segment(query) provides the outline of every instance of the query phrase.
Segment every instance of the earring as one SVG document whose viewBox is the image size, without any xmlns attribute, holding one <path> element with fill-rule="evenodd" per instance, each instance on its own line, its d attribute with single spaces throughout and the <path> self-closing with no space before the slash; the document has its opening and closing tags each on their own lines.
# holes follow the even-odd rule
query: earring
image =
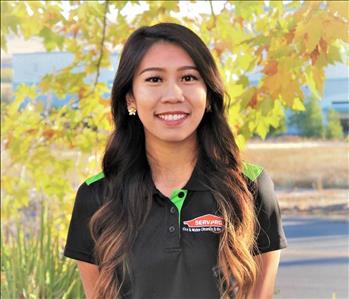
<svg viewBox="0 0 349 299">
<path fill-rule="evenodd" d="M 130 107 L 128 110 L 130 116 L 135 115 L 136 115 L 136 108 L 134 107 Z"/>
<path fill-rule="evenodd" d="M 211 112 L 212 110 L 211 111 L 211 106 L 212 105 L 208 104 L 205 110 L 207 111 L 205 112 Z"/>
</svg>

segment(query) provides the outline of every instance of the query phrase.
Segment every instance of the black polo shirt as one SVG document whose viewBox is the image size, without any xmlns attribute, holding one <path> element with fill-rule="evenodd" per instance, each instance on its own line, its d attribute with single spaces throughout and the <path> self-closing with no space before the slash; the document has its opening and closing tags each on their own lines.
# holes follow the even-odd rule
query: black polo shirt
<svg viewBox="0 0 349 299">
<path fill-rule="evenodd" d="M 189 181 L 183 189 L 174 190 L 171 197 L 167 198 L 154 188 L 153 203 L 149 216 L 145 224 L 139 233 L 129 257 L 132 273 L 132 277 L 127 282 L 122 290 L 123 298 L 130 298 L 187 299 L 219 298 L 218 283 L 217 259 L 219 240 L 219 233 L 223 228 L 224 223 L 217 210 L 217 205 L 211 193 L 201 181 L 199 171 L 195 168 Z M 273 183 L 270 178 L 261 167 L 248 163 L 244 163 L 244 173 L 249 187 L 254 186 L 255 206 L 261 227 L 257 233 L 257 242 L 260 253 L 281 249 L 287 247 L 287 243 L 283 229 L 279 206 L 275 196 Z M 91 263 L 95 263 L 93 255 L 94 243 L 90 236 L 88 228 L 88 220 L 101 205 L 101 198 L 105 182 L 103 172 L 89 179 L 79 187 L 76 198 L 64 253 L 66 257 Z"/>
</svg>

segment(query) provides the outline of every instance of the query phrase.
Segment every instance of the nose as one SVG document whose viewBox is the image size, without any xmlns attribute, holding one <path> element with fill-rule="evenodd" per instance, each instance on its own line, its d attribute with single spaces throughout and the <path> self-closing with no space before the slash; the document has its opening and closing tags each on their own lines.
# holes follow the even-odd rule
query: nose
<svg viewBox="0 0 349 299">
<path fill-rule="evenodd" d="M 168 82 L 168 83 L 164 88 L 164 92 L 162 97 L 161 100 L 164 103 L 175 103 L 182 102 L 184 101 L 184 97 L 182 88 L 176 83 L 178 82 Z"/>
</svg>

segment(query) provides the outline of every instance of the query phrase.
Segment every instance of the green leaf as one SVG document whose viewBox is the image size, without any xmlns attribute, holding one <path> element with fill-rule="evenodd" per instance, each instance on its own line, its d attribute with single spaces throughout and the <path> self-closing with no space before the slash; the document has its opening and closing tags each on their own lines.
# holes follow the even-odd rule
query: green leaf
<svg viewBox="0 0 349 299">
<path fill-rule="evenodd" d="M 256 129 L 256 133 L 264 140 L 267 134 L 269 129 L 269 125 L 264 118 L 259 118 L 258 121 Z"/>
<path fill-rule="evenodd" d="M 284 6 L 282 1 L 281 0 L 278 0 L 274 1 L 270 1 L 269 3 L 270 7 L 274 8 L 278 10 L 282 10 Z"/>
<path fill-rule="evenodd" d="M 249 81 L 248 77 L 244 75 L 242 75 L 238 78 L 240 79 L 235 83 L 242 85 L 244 88 L 248 86 L 250 82 Z"/>
<path fill-rule="evenodd" d="M 236 98 L 241 95 L 244 91 L 244 89 L 243 85 L 237 84 L 233 84 L 233 83 L 228 86 L 227 90 L 229 94 L 232 99 Z"/>
<path fill-rule="evenodd" d="M 322 98 L 321 97 L 318 90 L 317 89 L 316 84 L 314 78 L 313 72 L 311 68 L 312 67 L 308 67 L 304 73 L 307 85 L 309 88 L 313 96 L 317 98 L 318 99 Z"/>
<path fill-rule="evenodd" d="M 15 93 L 16 99 L 21 102 L 26 98 L 35 99 L 37 94 L 36 93 L 36 86 L 34 85 L 30 86 L 25 84 L 22 84 L 18 86 Z"/>
<path fill-rule="evenodd" d="M 262 115 L 268 115 L 269 112 L 272 111 L 272 110 L 274 106 L 274 100 L 269 97 L 267 98 L 263 98 L 262 100 L 259 108 L 260 108 Z"/>
<path fill-rule="evenodd" d="M 280 122 L 280 117 L 276 115 L 271 115 L 273 116 L 269 116 L 268 120 L 269 124 L 275 128 L 277 128 L 279 126 Z"/>
<path fill-rule="evenodd" d="M 49 51 L 51 51 L 57 48 L 62 49 L 63 44 L 65 39 L 64 38 L 64 37 L 54 32 L 47 27 L 43 27 L 39 34 L 42 38 L 43 36 L 44 42 L 43 40 L 46 49 Z"/>
<path fill-rule="evenodd" d="M 243 150 L 246 144 L 246 138 L 241 134 L 240 134 L 236 136 L 235 140 L 239 149 L 242 150 Z"/>
<path fill-rule="evenodd" d="M 236 60 L 236 65 L 241 69 L 245 71 L 249 71 L 251 68 L 252 63 L 256 61 L 256 57 L 250 53 L 241 53 Z"/>
<path fill-rule="evenodd" d="M 259 16 L 257 15 L 263 14 L 264 10 L 264 5 L 263 1 L 234 1 L 235 7 L 235 12 L 236 16 L 240 16 L 244 18 L 245 19 L 249 19 L 253 18 L 254 15 Z"/>
<path fill-rule="evenodd" d="M 330 64 L 336 64 L 338 62 L 343 62 L 342 59 L 341 51 L 340 47 L 339 47 L 335 45 L 331 45 L 329 46 L 328 55 L 328 60 Z"/>
</svg>

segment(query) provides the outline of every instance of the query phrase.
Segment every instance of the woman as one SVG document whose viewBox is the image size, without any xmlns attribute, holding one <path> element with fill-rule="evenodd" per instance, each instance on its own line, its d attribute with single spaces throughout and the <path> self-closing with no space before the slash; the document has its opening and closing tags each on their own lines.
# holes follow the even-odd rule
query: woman
<svg viewBox="0 0 349 299">
<path fill-rule="evenodd" d="M 87 298 L 272 298 L 281 249 L 287 246 L 282 226 L 279 207 L 274 195 L 273 184 L 267 174 L 258 166 L 241 162 L 238 149 L 224 114 L 224 94 L 223 85 L 211 54 L 200 38 L 190 30 L 180 25 L 169 23 L 163 23 L 148 27 L 142 27 L 131 35 L 124 46 L 112 90 L 112 110 L 115 128 L 106 149 L 103 161 L 103 172 L 87 180 L 78 190 L 64 255 L 77 260 Z"/>
</svg>

